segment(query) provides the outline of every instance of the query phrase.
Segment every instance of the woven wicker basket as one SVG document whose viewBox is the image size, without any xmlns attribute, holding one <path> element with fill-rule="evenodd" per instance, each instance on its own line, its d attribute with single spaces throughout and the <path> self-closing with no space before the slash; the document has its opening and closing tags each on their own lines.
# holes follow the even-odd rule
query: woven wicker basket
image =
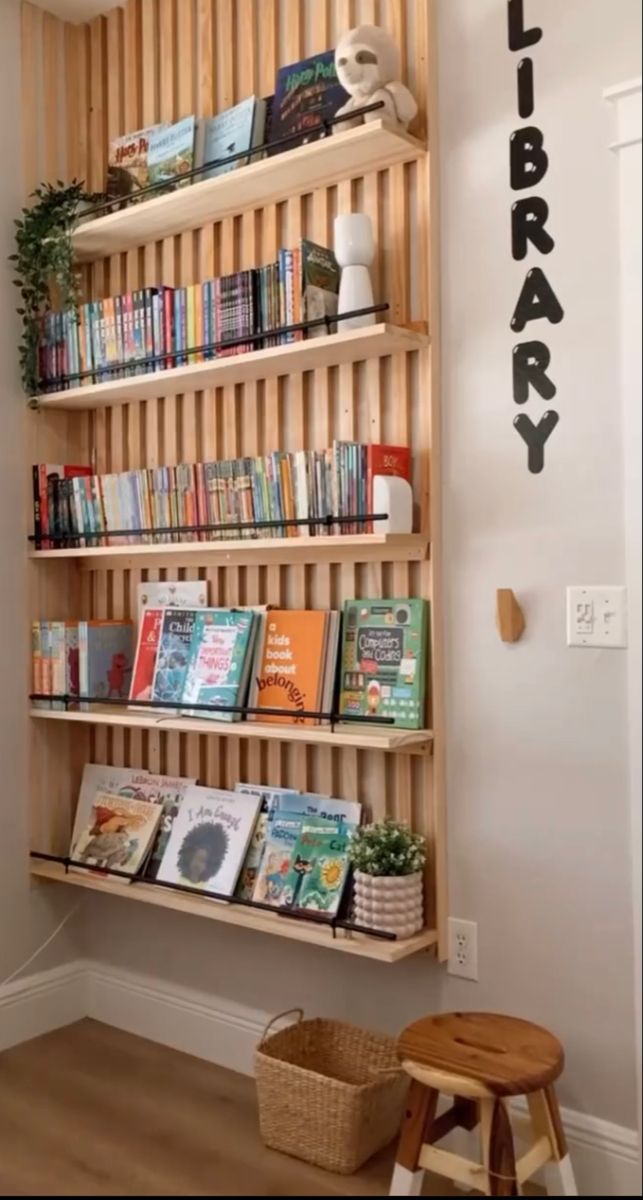
<svg viewBox="0 0 643 1200">
<path fill-rule="evenodd" d="M 349 1175 L 397 1135 L 401 1123 L 409 1079 L 401 1071 L 393 1040 L 336 1020 L 320 1019 L 303 1020 L 303 1010 L 297 1009 L 274 1018 L 267 1027 L 255 1055 L 255 1063 L 261 1136 L 267 1146 L 335 1172 Z M 300 1021 L 268 1036 L 269 1030 L 277 1019 L 296 1013 Z"/>
</svg>

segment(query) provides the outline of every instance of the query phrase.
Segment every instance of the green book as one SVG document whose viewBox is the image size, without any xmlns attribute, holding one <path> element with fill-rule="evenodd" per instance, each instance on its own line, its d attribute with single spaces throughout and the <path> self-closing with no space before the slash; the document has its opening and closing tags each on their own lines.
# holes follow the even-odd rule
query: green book
<svg viewBox="0 0 643 1200">
<path fill-rule="evenodd" d="M 304 816 L 291 856 L 290 864 L 284 887 L 285 906 L 292 908 L 315 911 L 332 916 L 337 914 L 349 868 L 348 850 L 350 835 L 344 822 Z"/>
<path fill-rule="evenodd" d="M 341 670 L 340 715 L 361 716 L 366 720 L 376 717 L 391 718 L 397 728 L 420 729 L 424 724 L 429 627 L 429 604 L 424 599 L 407 599 L 353 600 L 345 602 L 343 618 Z"/>
<path fill-rule="evenodd" d="M 248 685 L 256 625 L 254 612 L 225 609 L 205 608 L 196 613 L 190 645 L 182 700 L 184 704 L 202 704 L 238 706 L 243 705 Z M 240 713 L 196 709 L 194 716 L 222 721 L 239 721 Z"/>
</svg>

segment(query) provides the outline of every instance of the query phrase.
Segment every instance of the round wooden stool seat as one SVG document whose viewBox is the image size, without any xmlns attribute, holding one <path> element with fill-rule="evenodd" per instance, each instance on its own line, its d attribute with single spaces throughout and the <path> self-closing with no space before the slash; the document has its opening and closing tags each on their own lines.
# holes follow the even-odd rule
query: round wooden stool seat
<svg viewBox="0 0 643 1200">
<path fill-rule="evenodd" d="M 398 1039 L 397 1052 L 408 1073 L 414 1075 L 428 1086 L 456 1094 L 473 1096 L 490 1095 L 501 1097 L 530 1094 L 542 1090 L 558 1078 L 564 1067 L 564 1051 L 559 1041 L 545 1029 L 525 1020 L 489 1013 L 451 1013 L 425 1017 L 409 1025 Z M 457 1086 L 467 1080 L 471 1087 Z M 449 1076 L 453 1087 L 444 1085 Z"/>
</svg>

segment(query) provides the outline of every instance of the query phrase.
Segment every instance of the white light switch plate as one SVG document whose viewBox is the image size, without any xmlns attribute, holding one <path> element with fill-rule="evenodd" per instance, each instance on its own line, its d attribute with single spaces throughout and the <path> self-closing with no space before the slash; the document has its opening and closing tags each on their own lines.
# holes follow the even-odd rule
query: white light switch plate
<svg viewBox="0 0 643 1200">
<path fill-rule="evenodd" d="M 624 648 L 627 644 L 626 587 L 567 587 L 567 644 L 571 646 Z"/>
</svg>

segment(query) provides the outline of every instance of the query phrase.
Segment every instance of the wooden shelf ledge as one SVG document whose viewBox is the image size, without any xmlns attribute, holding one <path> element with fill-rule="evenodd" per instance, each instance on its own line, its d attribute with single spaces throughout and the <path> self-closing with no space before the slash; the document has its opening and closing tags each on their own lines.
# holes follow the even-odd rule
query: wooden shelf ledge
<svg viewBox="0 0 643 1200">
<path fill-rule="evenodd" d="M 72 561 L 84 570 L 191 568 L 225 566 L 258 566 L 278 563 L 282 565 L 357 562 L 417 562 L 426 559 L 428 551 L 428 540 L 424 534 L 375 534 L 369 534 L 287 538 L 229 539 L 216 541 L 186 542 L 178 544 L 115 546 L 32 551 L 29 557 L 33 562 Z"/>
<path fill-rule="evenodd" d="M 132 377 L 83 386 L 38 397 L 39 408 L 69 411 L 85 411 L 143 400 L 152 400 L 313 370 L 343 365 L 380 357 L 420 350 L 428 345 L 428 335 L 413 330 L 382 323 L 301 341 Z"/>
<path fill-rule="evenodd" d="M 220 736 L 257 739 L 328 746 L 340 749 L 353 748 L 375 751 L 424 754 L 431 748 L 433 736 L 430 730 L 410 730 L 381 726 L 376 728 L 352 723 L 331 730 L 328 726 L 300 726 L 253 721 L 226 722 L 189 717 L 165 716 L 157 712 L 124 710 L 114 707 L 93 705 L 89 711 L 72 711 L 32 708 L 29 713 L 35 719 L 168 732 L 193 733 Z"/>
<path fill-rule="evenodd" d="M 132 885 L 71 870 L 67 873 L 63 864 L 43 862 L 31 859 L 31 876 L 37 879 L 60 882 L 132 901 L 145 903 L 195 916 L 212 919 L 221 923 L 385 963 L 393 963 L 428 949 L 437 942 L 436 931 L 426 929 L 408 939 L 389 941 L 338 930 L 334 939 L 331 931 L 315 924 L 298 921 L 213 900 L 149 885 Z"/>
<path fill-rule="evenodd" d="M 342 132 L 218 176 L 80 224 L 72 236 L 76 258 L 82 262 L 99 259 L 203 226 L 237 214 L 329 186 L 344 180 L 418 159 L 427 152 L 424 144 L 404 131 L 392 129 L 384 121 L 373 121 L 355 129 Z"/>
</svg>

